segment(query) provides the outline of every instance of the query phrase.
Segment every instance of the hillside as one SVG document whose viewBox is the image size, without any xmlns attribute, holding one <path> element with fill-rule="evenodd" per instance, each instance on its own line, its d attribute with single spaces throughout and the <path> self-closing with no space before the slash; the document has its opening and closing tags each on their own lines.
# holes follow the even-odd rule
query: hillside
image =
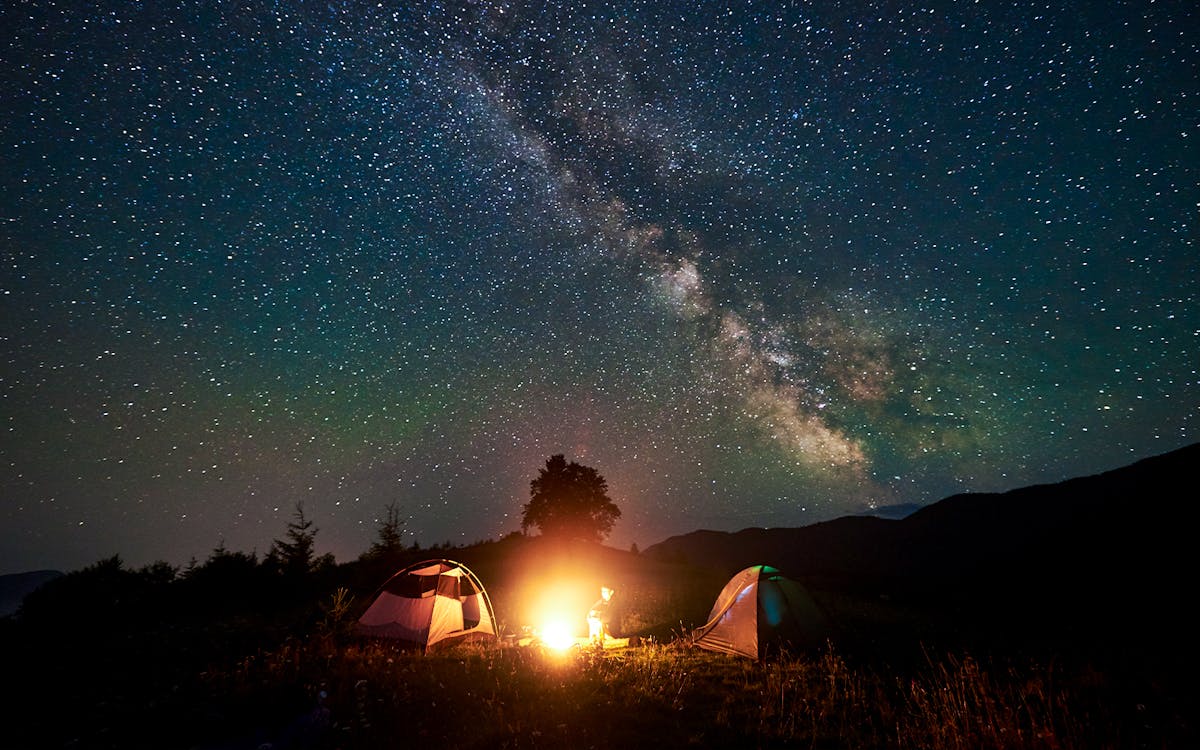
<svg viewBox="0 0 1200 750">
<path fill-rule="evenodd" d="M 954 495 L 899 520 L 865 517 L 845 517 L 801 528 L 747 529 L 734 533 L 699 531 L 668 539 L 643 551 L 650 558 L 685 563 L 705 563 L 732 572 L 754 563 L 770 563 L 818 588 L 865 593 L 909 601 L 933 601 L 999 610 L 1037 605 L 1039 617 L 1080 618 L 1095 616 L 1143 619 L 1148 611 L 1170 624 L 1193 620 L 1180 585 L 1190 562 L 1186 555 L 1193 539 L 1194 467 L 1200 463 L 1199 444 L 1097 475 L 994 494 Z"/>
</svg>

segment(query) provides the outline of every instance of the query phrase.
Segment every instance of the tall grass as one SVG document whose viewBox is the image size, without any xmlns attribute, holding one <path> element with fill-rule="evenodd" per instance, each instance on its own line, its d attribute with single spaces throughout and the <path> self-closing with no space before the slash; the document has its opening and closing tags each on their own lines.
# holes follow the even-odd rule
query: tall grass
<svg viewBox="0 0 1200 750">
<path fill-rule="evenodd" d="M 257 705 L 274 709 L 279 727 L 289 718 L 278 710 L 290 699 L 293 721 L 319 709 L 323 721 L 306 734 L 316 747 L 379 748 L 414 742 L 430 747 L 580 748 L 654 745 L 660 748 L 707 746 L 744 747 L 1031 748 L 1098 748 L 1123 746 L 1114 715 L 1095 695 L 1047 667 L 1029 663 L 1021 668 L 986 664 L 968 655 L 948 654 L 901 674 L 852 666 L 831 647 L 814 654 L 785 655 L 766 664 L 697 650 L 678 644 L 560 654 L 533 647 L 464 646 L 428 656 L 383 644 L 316 638 L 287 644 L 206 676 L 212 694 L 244 709 Z M 323 692 L 328 696 L 320 707 L 314 697 Z M 247 711 L 245 717 L 269 715 Z"/>
</svg>

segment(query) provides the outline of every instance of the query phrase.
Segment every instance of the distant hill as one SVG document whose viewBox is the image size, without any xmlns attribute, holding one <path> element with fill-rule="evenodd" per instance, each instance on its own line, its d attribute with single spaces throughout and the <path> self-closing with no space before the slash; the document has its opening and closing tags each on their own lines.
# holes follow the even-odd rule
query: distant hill
<svg viewBox="0 0 1200 750">
<path fill-rule="evenodd" d="M 1194 565 L 1190 552 L 1195 541 L 1196 467 L 1200 465 L 1200 443 L 1101 474 L 1001 493 L 955 495 L 896 520 L 864 516 L 845 517 L 800 528 L 750 528 L 735 533 L 701 531 L 670 538 L 643 551 L 650 558 L 714 566 L 730 573 L 751 564 L 769 563 L 818 587 L 926 601 L 958 602 L 1002 608 L 1016 601 L 1047 615 L 1105 616 L 1137 606 L 1166 618 L 1191 607 L 1184 580 Z"/>
<path fill-rule="evenodd" d="M 898 520 L 906 517 L 919 510 L 925 506 L 915 503 L 904 503 L 899 504 L 883 506 L 863 511 L 853 515 L 864 516 L 868 516 Z"/>
<path fill-rule="evenodd" d="M 63 572 L 52 570 L 43 570 L 14 574 L 0 575 L 0 617 L 4 617 L 14 614 L 20 607 L 25 596 L 46 582 L 62 576 Z"/>
</svg>

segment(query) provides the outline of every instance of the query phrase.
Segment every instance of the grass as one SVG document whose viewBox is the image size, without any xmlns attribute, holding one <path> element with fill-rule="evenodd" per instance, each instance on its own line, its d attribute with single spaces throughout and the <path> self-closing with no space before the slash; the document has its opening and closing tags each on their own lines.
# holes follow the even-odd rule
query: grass
<svg viewBox="0 0 1200 750">
<path fill-rule="evenodd" d="M 636 746 L 675 747 L 940 748 L 1111 748 L 1146 745 L 1126 730 L 1102 693 L 1051 666 L 986 664 L 968 655 L 949 654 L 902 673 L 853 666 L 833 648 L 760 663 L 673 644 L 653 644 L 602 652 L 586 649 L 560 654 L 539 648 L 466 645 L 428 656 L 389 645 L 320 637 L 292 642 L 206 676 L 207 687 L 224 705 L 228 719 L 242 718 L 241 734 L 284 735 L 299 722 L 313 747 L 380 748 L 412 743 L 427 747 L 572 748 Z M 261 718 L 276 713 L 273 727 L 263 727 Z"/>
</svg>

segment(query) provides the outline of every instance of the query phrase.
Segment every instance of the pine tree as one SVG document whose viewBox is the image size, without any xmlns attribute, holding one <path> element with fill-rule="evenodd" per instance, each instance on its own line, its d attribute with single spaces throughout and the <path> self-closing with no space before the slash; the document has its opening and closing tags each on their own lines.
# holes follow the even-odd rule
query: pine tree
<svg viewBox="0 0 1200 750">
<path fill-rule="evenodd" d="M 274 540 L 267 559 L 280 568 L 286 575 L 306 576 L 312 572 L 315 566 L 315 537 L 318 531 L 313 521 L 305 516 L 302 502 L 297 502 L 293 521 L 289 522 L 285 535 L 286 540 Z"/>
<path fill-rule="evenodd" d="M 392 501 L 385 508 L 385 513 L 383 519 L 379 520 L 377 530 L 378 538 L 372 545 L 367 554 L 372 557 L 391 557 L 404 552 L 403 540 L 403 532 L 404 520 L 400 518 L 400 512 L 396 501 Z"/>
</svg>

